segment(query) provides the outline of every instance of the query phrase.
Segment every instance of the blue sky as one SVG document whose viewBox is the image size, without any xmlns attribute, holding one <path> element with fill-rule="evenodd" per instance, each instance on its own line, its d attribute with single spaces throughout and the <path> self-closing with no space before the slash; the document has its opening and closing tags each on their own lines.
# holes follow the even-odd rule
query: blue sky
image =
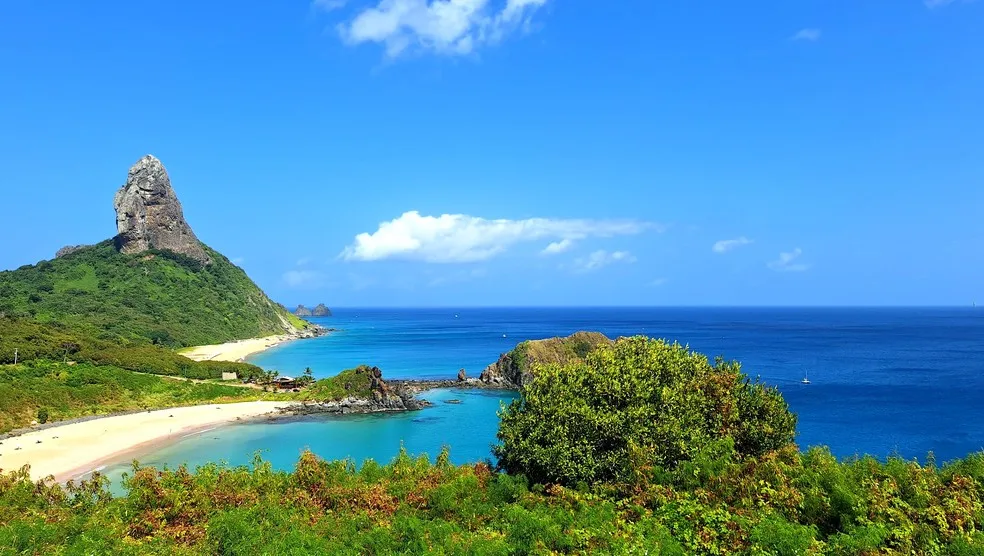
<svg viewBox="0 0 984 556">
<path fill-rule="evenodd" d="M 984 1 L 779 0 L 755 3 L 538 0 L 392 0 L 97 2 L 8 0 L 0 4 L 0 182 L 5 210 L 0 222 L 0 269 L 50 258 L 61 245 L 95 242 L 115 235 L 112 197 L 133 161 L 150 152 L 164 161 L 193 229 L 203 241 L 237 261 L 272 297 L 287 304 L 372 305 L 967 305 L 984 297 Z"/>
</svg>

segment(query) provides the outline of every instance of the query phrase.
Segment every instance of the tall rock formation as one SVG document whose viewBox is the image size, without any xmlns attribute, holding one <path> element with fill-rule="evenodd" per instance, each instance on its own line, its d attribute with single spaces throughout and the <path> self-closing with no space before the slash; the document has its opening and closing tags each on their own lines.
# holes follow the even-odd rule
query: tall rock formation
<svg viewBox="0 0 984 556">
<path fill-rule="evenodd" d="M 312 316 L 319 317 L 328 317 L 333 316 L 331 312 L 322 302 L 314 308 L 312 312 Z"/>
<path fill-rule="evenodd" d="M 117 229 L 116 246 L 123 254 L 136 254 L 152 249 L 166 250 L 185 255 L 206 265 L 211 264 L 211 259 L 184 218 L 181 205 L 171 185 L 166 169 L 156 157 L 147 154 L 130 168 L 126 183 L 115 195 L 114 203 L 117 219 Z"/>
</svg>

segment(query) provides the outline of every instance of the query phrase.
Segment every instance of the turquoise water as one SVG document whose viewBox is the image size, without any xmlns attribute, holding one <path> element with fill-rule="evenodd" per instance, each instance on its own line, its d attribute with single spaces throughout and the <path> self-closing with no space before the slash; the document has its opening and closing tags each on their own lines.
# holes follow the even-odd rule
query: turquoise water
<svg viewBox="0 0 984 556">
<path fill-rule="evenodd" d="M 483 390 L 433 390 L 419 396 L 435 404 L 420 411 L 389 414 L 338 416 L 312 416 L 304 418 L 225 426 L 186 437 L 160 450 L 138 458 L 141 464 L 174 467 L 183 463 L 193 467 L 209 462 L 223 461 L 231 465 L 246 465 L 258 453 L 277 469 L 292 469 L 303 449 L 308 449 L 326 459 L 351 458 L 358 463 L 370 458 L 383 463 L 390 462 L 402 445 L 413 455 L 427 454 L 432 460 L 446 444 L 450 449 L 451 462 L 468 463 L 491 457 L 490 447 L 495 438 L 497 423 L 496 413 L 502 403 L 507 404 L 517 396 L 509 391 Z M 104 471 L 115 484 L 129 468 L 129 463 L 106 467 Z M 460 403 L 445 403 L 457 399 Z"/>
<path fill-rule="evenodd" d="M 984 309 L 906 309 L 592 308 L 588 309 L 338 309 L 332 318 L 316 319 L 322 325 L 341 329 L 325 337 L 286 344 L 251 358 L 255 364 L 295 376 L 309 366 L 320 378 L 363 363 L 380 366 L 386 378 L 452 378 L 464 367 L 471 377 L 521 340 L 566 335 L 579 330 L 598 330 L 612 337 L 640 334 L 677 340 L 702 352 L 742 361 L 744 371 L 778 387 L 799 417 L 797 442 L 803 447 L 825 443 L 838 456 L 861 454 L 923 458 L 931 450 L 941 462 L 984 449 Z M 278 468 L 290 469 L 305 446 L 322 457 L 391 460 L 402 444 L 412 453 L 435 455 L 446 443 L 456 463 L 488 458 L 497 425 L 496 410 L 506 393 L 466 392 L 428 392 L 437 406 L 408 414 L 312 419 L 299 422 L 243 425 L 210 431 L 141 458 L 146 463 L 171 465 L 221 460 L 244 464 L 258 450 Z M 449 395 L 464 400 L 459 406 L 442 403 Z M 811 385 L 799 383 L 808 372 Z"/>
</svg>

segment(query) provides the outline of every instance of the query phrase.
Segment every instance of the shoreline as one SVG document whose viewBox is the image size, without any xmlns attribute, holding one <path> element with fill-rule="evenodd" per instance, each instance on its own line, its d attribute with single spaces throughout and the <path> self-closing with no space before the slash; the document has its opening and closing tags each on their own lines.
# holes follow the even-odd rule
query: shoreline
<svg viewBox="0 0 984 556">
<path fill-rule="evenodd" d="M 127 454 L 144 453 L 191 435 L 213 428 L 275 415 L 295 402 L 256 401 L 236 403 L 188 406 L 92 419 L 34 431 L 0 441 L 0 472 L 9 473 L 30 464 L 30 477 L 36 481 L 51 476 L 58 482 L 65 482 L 89 474 L 98 467 L 121 462 Z"/>
<path fill-rule="evenodd" d="M 227 342 L 220 344 L 188 347 L 177 351 L 177 353 L 195 361 L 245 362 L 248 357 L 280 345 L 297 340 L 312 338 L 324 335 L 331 330 L 313 324 L 310 328 L 291 333 L 275 335 L 258 338 L 252 338 Z"/>
</svg>

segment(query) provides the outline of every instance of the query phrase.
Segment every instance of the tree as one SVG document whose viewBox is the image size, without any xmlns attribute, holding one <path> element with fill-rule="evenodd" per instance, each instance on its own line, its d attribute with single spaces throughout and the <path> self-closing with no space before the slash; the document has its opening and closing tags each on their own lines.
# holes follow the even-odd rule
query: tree
<svg viewBox="0 0 984 556">
<path fill-rule="evenodd" d="M 503 471 L 525 474 L 532 482 L 569 484 L 607 482 L 633 483 L 648 471 L 657 468 L 670 469 L 703 453 L 730 444 L 736 456 L 757 455 L 789 445 L 794 437 L 796 418 L 776 390 L 744 376 L 738 363 L 718 360 L 712 365 L 706 357 L 683 346 L 641 337 L 623 338 L 588 354 L 584 363 L 534 366 L 534 379 L 500 415 L 499 443 L 493 450 Z"/>
<path fill-rule="evenodd" d="M 298 381 L 302 386 L 306 386 L 312 384 L 314 380 L 312 368 L 308 367 L 304 371 L 302 377 Z"/>
</svg>

